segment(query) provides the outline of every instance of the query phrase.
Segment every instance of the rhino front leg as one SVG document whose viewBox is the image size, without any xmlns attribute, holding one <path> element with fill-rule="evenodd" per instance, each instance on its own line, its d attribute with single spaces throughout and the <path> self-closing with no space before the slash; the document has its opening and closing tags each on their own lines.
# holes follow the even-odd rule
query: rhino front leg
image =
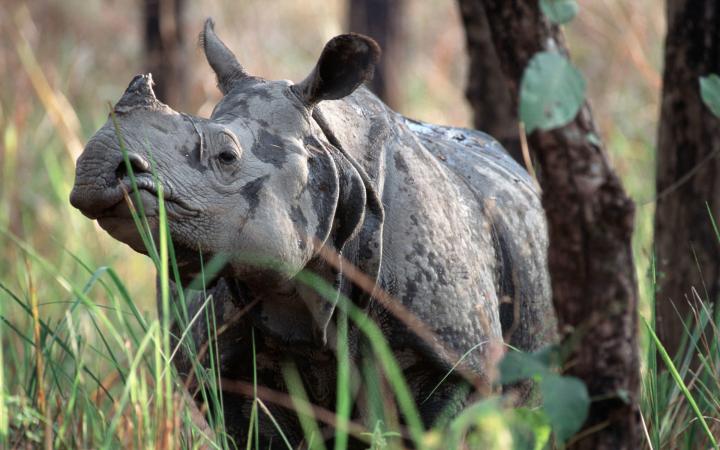
<svg viewBox="0 0 720 450">
<path fill-rule="evenodd" d="M 460 376 L 452 374 L 446 377 L 447 373 L 429 368 L 425 365 L 419 365 L 406 371 L 406 376 L 412 392 L 415 394 L 416 403 L 425 428 L 429 428 L 458 415 L 468 403 L 468 395 L 472 386 Z"/>
</svg>

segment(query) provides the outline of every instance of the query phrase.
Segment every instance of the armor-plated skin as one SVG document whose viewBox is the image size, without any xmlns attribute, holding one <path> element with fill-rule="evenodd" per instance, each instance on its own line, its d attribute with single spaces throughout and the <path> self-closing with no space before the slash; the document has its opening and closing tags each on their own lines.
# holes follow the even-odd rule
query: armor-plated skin
<svg viewBox="0 0 720 450">
<path fill-rule="evenodd" d="M 373 41 L 361 35 L 341 35 L 327 44 L 314 71 L 303 82 L 271 81 L 249 76 L 215 34 L 209 20 L 201 41 L 224 95 L 208 120 L 176 112 L 154 98 L 150 76 L 136 76 L 115 108 L 115 121 L 126 146 L 150 226 L 157 227 L 157 188 L 150 175 L 150 160 L 164 188 L 170 230 L 184 284 L 200 274 L 200 254 L 205 262 L 220 254 L 227 258 L 227 265 L 206 290 L 211 295 L 218 327 L 226 326 L 218 341 L 222 377 L 252 382 L 252 334 L 254 329 L 258 383 L 285 392 L 282 367 L 287 361 L 298 365 L 310 402 L 331 410 L 335 405 L 336 366 L 335 351 L 336 306 L 296 279 L 301 269 L 316 272 L 367 313 L 380 327 L 404 372 L 425 424 L 431 424 L 442 412 L 457 413 L 468 398 L 461 373 L 450 376 L 425 402 L 426 398 L 462 354 L 472 349 L 464 360 L 465 371 L 481 382 L 489 382 L 489 349 L 501 347 L 504 337 L 520 349 L 532 351 L 550 341 L 554 324 L 546 262 L 547 233 L 538 193 L 527 173 L 511 159 L 495 140 L 481 132 L 420 123 L 395 113 L 360 84 L 370 77 L 380 52 Z M 78 162 L 71 202 L 115 237 L 140 252 L 146 253 L 123 199 L 123 190 L 130 187 L 113 120 L 109 120 L 88 143 Z M 252 399 L 233 393 L 224 393 L 225 424 L 238 443 L 245 443 Z M 375 281 L 375 299 L 320 257 L 321 247 L 333 249 Z M 430 328 L 436 339 L 427 343 L 376 300 L 382 290 Z M 293 411 L 269 406 L 294 446 L 304 438 Z M 351 324 L 350 349 L 355 371 L 367 353 L 363 338 Z M 274 426 L 261 418 L 262 449 L 281 442 Z M 197 291 L 188 297 L 188 317 L 193 317 L 207 298 Z M 197 349 L 207 338 L 204 316 L 192 328 Z M 368 419 L 364 401 L 358 400 L 353 415 L 359 420 Z M 191 369 L 185 355 L 175 361 L 181 374 Z M 282 270 L 273 269 L 259 260 L 282 264 Z M 365 387 L 353 376 L 360 399 Z"/>
</svg>

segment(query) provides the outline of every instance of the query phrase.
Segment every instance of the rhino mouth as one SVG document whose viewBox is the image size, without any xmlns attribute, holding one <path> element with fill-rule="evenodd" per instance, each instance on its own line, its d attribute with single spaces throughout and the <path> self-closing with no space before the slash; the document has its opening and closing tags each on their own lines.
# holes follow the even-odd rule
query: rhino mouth
<svg viewBox="0 0 720 450">
<path fill-rule="evenodd" d="M 157 217 L 159 213 L 159 190 L 151 175 L 135 175 L 135 182 L 134 187 L 130 178 L 126 177 L 120 179 L 116 185 L 106 190 L 98 195 L 96 207 L 91 211 L 86 210 L 82 212 L 92 219 L 100 219 L 116 217 L 132 219 L 132 210 L 139 216 L 142 212 L 147 217 Z M 178 198 L 170 185 L 163 183 L 163 201 L 168 217 L 189 216 L 196 215 L 196 211 L 185 202 Z"/>
<path fill-rule="evenodd" d="M 145 221 L 154 235 L 158 231 L 160 206 L 159 201 L 159 190 L 152 176 L 142 174 L 135 177 L 135 190 L 130 179 L 126 177 L 119 181 L 117 185 L 104 194 L 107 207 L 97 212 L 92 214 L 100 226 L 114 238 L 129 245 L 135 250 L 142 253 L 147 253 L 140 233 L 135 222 L 135 218 L 139 219 L 141 224 Z M 163 183 L 162 191 L 164 207 L 169 221 L 187 218 L 197 215 L 198 213 L 172 193 L 173 191 L 169 185 Z"/>
</svg>

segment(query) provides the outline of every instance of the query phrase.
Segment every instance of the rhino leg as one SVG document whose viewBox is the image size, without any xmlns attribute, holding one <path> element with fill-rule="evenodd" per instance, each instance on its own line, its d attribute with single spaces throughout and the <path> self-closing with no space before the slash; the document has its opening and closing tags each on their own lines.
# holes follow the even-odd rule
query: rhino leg
<svg viewBox="0 0 720 450">
<path fill-rule="evenodd" d="M 414 392 L 422 393 L 417 402 L 420 415 L 426 428 L 430 428 L 437 425 L 458 415 L 468 403 L 468 395 L 470 391 L 470 384 L 460 376 L 449 375 L 442 383 L 438 384 L 446 374 L 435 371 L 430 372 L 421 370 L 416 373 L 408 373 L 411 385 L 417 385 Z"/>
<path fill-rule="evenodd" d="M 547 241 L 545 230 L 536 230 L 515 226 L 511 233 L 510 223 L 506 223 L 502 217 L 495 220 L 494 227 L 494 241 L 500 261 L 500 270 L 498 296 L 500 300 L 500 320 L 505 342 L 523 351 L 532 352 L 554 341 L 556 332 L 554 308 L 551 300 L 550 281 L 545 262 L 546 258 Z"/>
</svg>

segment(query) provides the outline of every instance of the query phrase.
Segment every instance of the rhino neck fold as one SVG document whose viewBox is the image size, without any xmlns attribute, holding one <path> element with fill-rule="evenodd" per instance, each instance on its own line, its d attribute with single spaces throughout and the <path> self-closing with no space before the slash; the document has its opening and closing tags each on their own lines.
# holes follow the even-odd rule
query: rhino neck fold
<svg viewBox="0 0 720 450">
<path fill-rule="evenodd" d="M 361 226 L 358 234 L 347 247 L 357 253 L 361 251 L 365 256 L 361 258 L 347 258 L 347 251 L 343 256 L 357 266 L 360 271 L 374 280 L 378 281 L 380 276 L 383 242 L 383 228 L 385 216 L 382 198 L 384 176 L 379 175 L 384 171 L 384 158 L 385 152 L 382 148 L 375 157 L 365 158 L 371 161 L 375 170 L 374 174 L 368 174 L 364 166 L 357 161 L 339 139 L 320 109 L 314 108 L 312 116 L 325 136 L 325 137 L 356 170 L 362 179 L 366 194 L 366 200 L 364 222 Z M 358 289 L 359 306 L 364 307 L 369 302 L 371 294 Z M 375 150 L 371 148 L 368 152 Z"/>
<path fill-rule="evenodd" d="M 350 104 L 354 101 L 349 98 L 334 102 L 325 102 L 333 105 L 320 104 L 312 110 L 312 117 L 323 133 L 326 140 L 338 150 L 359 172 L 372 188 L 378 198 L 382 197 L 383 190 L 386 149 L 376 138 L 378 133 L 383 135 L 386 128 L 383 119 L 378 119 L 379 116 L 369 117 L 360 113 Z M 349 133 L 348 128 L 352 126 L 358 126 Z"/>
</svg>

